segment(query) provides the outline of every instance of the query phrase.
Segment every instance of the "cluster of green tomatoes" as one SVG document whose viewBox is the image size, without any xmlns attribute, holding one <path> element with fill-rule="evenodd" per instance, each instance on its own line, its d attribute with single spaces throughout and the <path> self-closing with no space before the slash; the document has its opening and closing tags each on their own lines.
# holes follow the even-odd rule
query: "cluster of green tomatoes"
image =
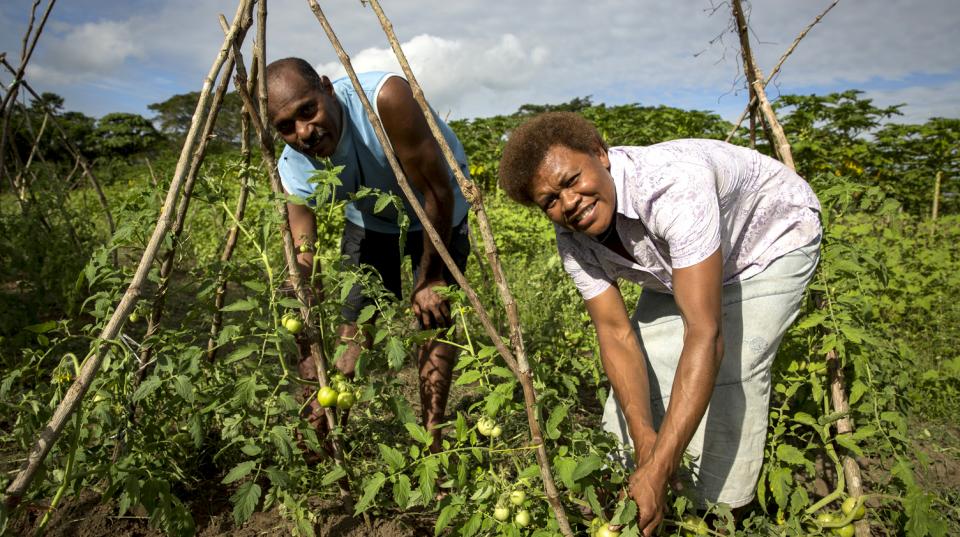
<svg viewBox="0 0 960 537">
<path fill-rule="evenodd" d="M 522 490 L 517 489 L 509 493 L 509 503 L 501 501 L 495 507 L 493 513 L 493 518 L 500 522 L 505 522 L 509 520 L 511 515 L 511 504 L 517 509 L 513 516 L 513 520 L 516 525 L 520 527 L 527 527 L 531 522 L 531 516 L 529 512 L 523 505 L 526 500 L 526 493 Z M 493 436 L 492 434 L 486 436 Z"/>
<path fill-rule="evenodd" d="M 832 513 L 826 512 L 822 513 L 817 516 L 817 521 L 822 524 L 829 524 L 839 520 L 849 518 L 855 521 L 862 519 L 866 512 L 864 504 L 856 498 L 852 497 L 847 497 L 840 507 L 844 517 L 838 517 Z M 852 522 L 837 528 L 832 528 L 832 533 L 840 537 L 853 537 L 855 534 L 855 528 Z"/>
<path fill-rule="evenodd" d="M 335 407 L 341 410 L 347 410 L 353 407 L 357 400 L 357 395 L 354 388 L 342 373 L 337 372 L 331 378 L 330 385 L 321 387 L 317 394 L 317 399 L 322 407 L 330 408 Z"/>
</svg>

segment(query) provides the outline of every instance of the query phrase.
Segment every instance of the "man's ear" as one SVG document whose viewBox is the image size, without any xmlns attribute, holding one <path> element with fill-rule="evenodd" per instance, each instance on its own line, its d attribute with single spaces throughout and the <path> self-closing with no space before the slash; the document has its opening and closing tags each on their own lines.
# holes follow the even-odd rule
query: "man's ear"
<svg viewBox="0 0 960 537">
<path fill-rule="evenodd" d="M 332 83 L 329 78 L 325 75 L 320 75 L 320 85 L 322 90 L 326 93 L 332 95 L 333 93 L 333 88 Z"/>
</svg>

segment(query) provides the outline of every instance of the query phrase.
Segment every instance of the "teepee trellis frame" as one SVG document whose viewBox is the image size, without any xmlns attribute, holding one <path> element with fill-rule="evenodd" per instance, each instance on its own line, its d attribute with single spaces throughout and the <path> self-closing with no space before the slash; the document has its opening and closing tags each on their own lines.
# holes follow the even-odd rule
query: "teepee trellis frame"
<svg viewBox="0 0 960 537">
<path fill-rule="evenodd" d="M 124 323 L 140 298 L 141 290 L 161 245 L 169 229 L 180 189 L 184 182 L 199 128 L 210 98 L 211 88 L 226 59 L 230 45 L 234 40 L 243 16 L 247 11 L 251 0 L 240 0 L 236 14 L 225 39 L 205 79 L 179 159 L 164 202 L 163 208 L 130 284 L 100 335 L 94 342 L 88 355 L 84 360 L 78 375 L 55 410 L 48 425 L 43 429 L 27 456 L 25 462 L 6 490 L 3 503 L 5 508 L 12 509 L 19 504 L 52 447 L 60 437 L 67 422 L 79 406 L 101 366 L 107 344 L 118 336 Z"/>
<path fill-rule="evenodd" d="M 464 176 L 429 107 L 393 31 L 392 26 L 376 0 L 370 2 L 393 49 L 429 126 L 477 219 L 485 246 L 485 252 L 492 267 L 499 291 L 508 315 L 512 351 L 506 347 L 475 292 L 451 258 L 441 238 L 427 216 L 404 174 L 378 117 L 362 89 L 349 57 L 344 50 L 330 24 L 316 0 L 307 1 L 335 49 L 361 101 L 401 188 L 438 253 L 474 308 L 485 330 L 503 359 L 519 381 L 522 387 L 528 424 L 547 498 L 556 517 L 561 531 L 566 537 L 573 535 L 554 483 L 540 426 L 533 379 L 526 357 L 516 304 L 510 292 L 503 274 L 489 222 L 486 216 L 479 190 Z"/>
</svg>

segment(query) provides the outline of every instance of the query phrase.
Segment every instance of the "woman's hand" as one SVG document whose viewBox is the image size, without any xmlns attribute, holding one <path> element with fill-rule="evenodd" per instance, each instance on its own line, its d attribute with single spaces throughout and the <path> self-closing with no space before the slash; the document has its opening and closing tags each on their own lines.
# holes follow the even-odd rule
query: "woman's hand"
<svg viewBox="0 0 960 537">
<path fill-rule="evenodd" d="M 651 458 L 646 463 L 641 465 L 630 475 L 628 483 L 630 496 L 636 504 L 638 509 L 637 514 L 638 525 L 644 536 L 648 537 L 654 535 L 663 518 L 666 507 L 667 476 L 661 467 L 655 463 Z"/>
</svg>

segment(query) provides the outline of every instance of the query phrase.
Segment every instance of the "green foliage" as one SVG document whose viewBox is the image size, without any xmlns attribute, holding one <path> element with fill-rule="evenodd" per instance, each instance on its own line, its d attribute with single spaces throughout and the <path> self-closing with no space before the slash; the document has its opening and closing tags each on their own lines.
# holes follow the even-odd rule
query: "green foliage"
<svg viewBox="0 0 960 537">
<path fill-rule="evenodd" d="M 158 122 L 160 131 L 181 140 L 189 130 L 199 97 L 199 92 L 192 92 L 175 95 L 162 102 L 150 104 L 147 108 L 156 114 L 154 121 Z M 238 143 L 241 135 L 239 116 L 243 105 L 239 96 L 235 91 L 226 93 L 213 132 L 218 140 L 231 143 Z"/>
<path fill-rule="evenodd" d="M 149 121 L 137 114 L 125 113 L 110 113 L 98 120 L 93 133 L 95 140 L 94 150 L 101 156 L 116 156 L 127 157 L 146 150 L 156 143 L 160 141 L 160 135 Z"/>
<path fill-rule="evenodd" d="M 455 327 L 425 335 L 411 328 L 405 302 L 394 299 L 371 270 L 343 267 L 339 247 L 343 203 L 329 196 L 339 181 L 334 172 L 316 174 L 317 194 L 310 200 L 273 196 L 259 166 L 224 152 L 207 157 L 194 190 L 188 224 L 181 237 L 161 328 L 149 336 L 144 320 L 127 319 L 118 339 L 105 342 L 103 368 L 26 500 L 40 502 L 63 490 L 66 498 L 95 489 L 123 515 L 146 513 L 151 525 L 175 536 L 197 532 L 192 506 L 210 497 L 229 498 L 232 522 L 239 527 L 257 511 L 277 510 L 295 535 L 314 535 L 321 516 L 316 503 L 337 504 L 341 480 L 348 479 L 355 512 L 382 519 L 417 510 L 435 535 L 555 536 L 559 530 L 545 495 L 528 430 L 522 389 L 484 333 L 462 291 L 450 291 Z M 832 527 L 815 521 L 818 514 L 836 509 L 844 495 L 825 496 L 819 477 L 833 493 L 838 457 L 853 455 L 863 464 L 868 516 L 875 530 L 887 535 L 934 536 L 960 532 L 955 492 L 924 479 L 925 451 L 960 411 L 960 279 L 960 220 L 947 197 L 938 222 L 927 222 L 929 175 L 941 170 L 945 193 L 953 192 L 956 179 L 956 120 L 935 119 L 922 126 L 880 125 L 896 109 L 877 109 L 853 92 L 827 98 L 784 98 L 785 122 L 824 208 L 825 237 L 820 269 L 800 317 L 783 342 L 773 375 L 767 451 L 755 501 L 735 519 L 727 506 L 711 506 L 712 530 L 732 535 L 831 535 Z M 6 192 L 0 199 L 0 441 L 0 453 L 24 453 L 48 421 L 127 286 L 161 209 L 176 156 L 166 153 L 152 156 L 153 175 L 139 156 L 98 162 L 119 229 L 106 241 L 101 215 L 89 191 L 68 191 L 56 163 L 37 173 L 37 203 L 24 212 Z M 627 474 L 608 454 L 620 447 L 597 427 L 609 386 L 599 362 L 593 328 L 579 295 L 559 263 L 551 225 L 539 212 L 507 202 L 495 187 L 497 163 L 505 136 L 526 115 L 549 109 L 573 109 L 591 118 L 611 145 L 648 143 L 686 136 L 723 138 L 730 126 L 711 113 L 634 105 L 607 107 L 583 98 L 559 105 L 527 106 L 510 116 L 451 122 L 470 154 L 472 175 L 487 190 L 485 200 L 507 277 L 519 308 L 545 443 L 564 507 L 578 536 L 588 533 L 598 520 L 624 524 L 623 536 L 637 536 L 634 503 L 621 499 Z M 334 336 L 344 296 L 358 282 L 375 303 L 360 315 L 374 347 L 362 353 L 350 389 L 360 394 L 347 422 L 331 433 L 345 448 L 343 465 L 326 458 L 308 466 L 303 451 L 321 452 L 323 441 L 300 414 L 304 398 L 314 396 L 317 386 L 297 375 L 295 341 L 280 321 L 301 305 L 282 291 L 285 276 L 276 203 L 314 203 L 318 217 L 315 278 L 327 292 L 311 308 L 330 361 L 345 349 Z M 413 406 L 412 355 L 429 334 L 461 348 L 441 450 L 436 454 Z M 237 252 L 229 263 L 219 260 L 243 174 L 254 176 Z M 489 267 L 471 260 L 467 274 L 498 327 L 507 324 Z M 824 356 L 835 351 L 849 388 L 851 412 L 840 416 L 830 404 Z M 663 535 L 682 535 L 697 528 L 690 499 L 672 491 Z M 230 281 L 213 363 L 205 356 L 219 273 Z M 135 313 L 148 318 L 161 280 L 154 264 Z M 153 364 L 140 383 L 135 380 L 142 345 L 152 346 Z M 502 428 L 501 436 L 484 436 L 476 425 L 486 417 Z M 0 486 L 6 487 L 16 467 L 7 456 L 0 467 Z M 383 208 L 400 200 L 374 191 L 362 191 Z M 837 435 L 838 418 L 853 418 L 855 433 Z M 524 529 L 513 520 L 520 508 L 530 512 L 532 523 Z M 640 289 L 624 285 L 627 304 L 635 302 Z M 516 489 L 526 493 L 520 506 L 509 501 Z M 505 522 L 493 517 L 498 506 L 510 512 Z M 63 116 L 54 96 L 42 99 Z"/>
</svg>

